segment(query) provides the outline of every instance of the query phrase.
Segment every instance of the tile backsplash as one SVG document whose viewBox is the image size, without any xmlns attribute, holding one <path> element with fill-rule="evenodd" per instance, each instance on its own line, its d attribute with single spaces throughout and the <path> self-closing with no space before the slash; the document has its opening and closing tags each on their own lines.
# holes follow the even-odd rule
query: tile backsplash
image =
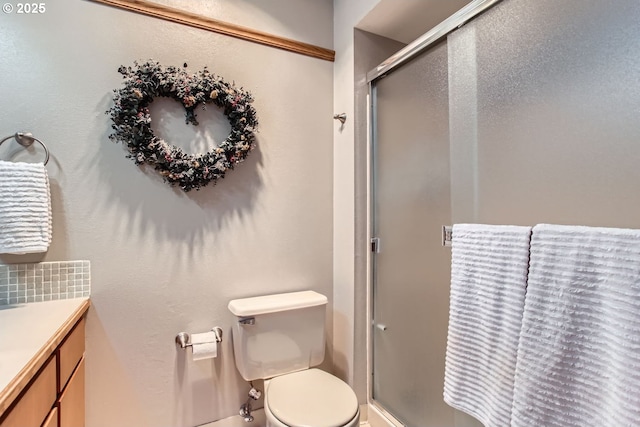
<svg viewBox="0 0 640 427">
<path fill-rule="evenodd" d="M 84 297 L 88 297 L 90 293 L 91 282 L 90 277 L 90 262 L 86 260 L 74 261 L 47 262 L 23 264 L 0 264 L 0 305 L 26 303 Z"/>
</svg>

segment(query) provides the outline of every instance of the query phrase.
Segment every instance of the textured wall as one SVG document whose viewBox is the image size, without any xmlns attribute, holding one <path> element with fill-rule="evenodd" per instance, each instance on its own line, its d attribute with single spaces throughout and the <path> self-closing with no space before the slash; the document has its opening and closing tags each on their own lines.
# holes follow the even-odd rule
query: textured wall
<svg viewBox="0 0 640 427">
<path fill-rule="evenodd" d="M 115 9 L 88 1 L 59 0 L 47 3 L 47 12 L 41 16 L 0 15 L 0 70 L 2 93 L 0 100 L 1 136 L 25 129 L 47 142 L 53 155 L 48 167 L 52 185 L 54 234 L 52 246 L 46 256 L 17 256 L 0 258 L 9 263 L 82 259 L 92 261 L 92 305 L 87 326 L 87 426 L 191 426 L 236 414 L 248 388 L 235 371 L 228 328 L 233 320 L 225 307 L 230 299 L 260 294 L 311 288 L 332 297 L 332 128 L 332 76 L 334 64 Z M 218 185 L 187 194 L 169 187 L 152 171 L 140 169 L 125 157 L 125 149 L 108 140 L 110 122 L 104 113 L 111 104 L 111 91 L 120 85 L 119 65 L 153 57 L 166 65 L 187 63 L 192 71 L 207 65 L 216 73 L 252 91 L 261 124 L 257 149 Z M 247 25 L 260 21 L 262 30 L 332 48 L 332 6 L 331 1 L 301 0 L 227 1 L 217 10 L 192 10 L 217 18 Z M 220 356 L 215 362 L 192 362 L 176 350 L 173 340 L 178 331 L 200 332 L 219 324 L 226 331 Z M 180 120 L 171 120 L 170 135 L 182 135 Z"/>
<path fill-rule="evenodd" d="M 356 358 L 354 331 L 356 315 L 363 316 L 367 313 L 356 312 L 355 289 L 355 196 L 355 151 L 354 64 L 355 60 L 354 29 L 360 21 L 380 0 L 334 0 L 334 44 L 336 52 L 336 60 L 334 68 L 334 113 L 347 113 L 347 120 L 343 127 L 336 121 L 334 125 L 334 186 L 333 190 L 334 210 L 334 304 L 334 364 L 339 375 L 359 391 L 358 382 L 355 377 L 355 364 L 367 363 Z M 358 397 L 361 404 L 366 402 L 366 395 L 358 391 Z"/>
</svg>

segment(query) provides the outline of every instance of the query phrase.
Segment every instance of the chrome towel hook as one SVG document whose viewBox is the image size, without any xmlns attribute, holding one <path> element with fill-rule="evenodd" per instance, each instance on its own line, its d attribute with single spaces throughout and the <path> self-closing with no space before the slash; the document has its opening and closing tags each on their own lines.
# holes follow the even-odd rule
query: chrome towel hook
<svg viewBox="0 0 640 427">
<path fill-rule="evenodd" d="M 342 125 L 343 124 L 344 124 L 347 118 L 347 117 L 346 113 L 339 113 L 341 114 L 336 114 L 332 117 L 336 120 L 340 121 Z"/>
<path fill-rule="evenodd" d="M 25 132 L 17 132 L 13 135 L 8 136 L 0 140 L 0 145 L 9 139 L 13 138 L 21 145 L 26 148 L 31 146 L 34 141 L 38 142 L 43 148 L 45 152 L 45 156 L 44 165 L 48 163 L 50 155 L 49 151 L 46 145 L 40 140 L 34 137 L 31 133 Z"/>
</svg>

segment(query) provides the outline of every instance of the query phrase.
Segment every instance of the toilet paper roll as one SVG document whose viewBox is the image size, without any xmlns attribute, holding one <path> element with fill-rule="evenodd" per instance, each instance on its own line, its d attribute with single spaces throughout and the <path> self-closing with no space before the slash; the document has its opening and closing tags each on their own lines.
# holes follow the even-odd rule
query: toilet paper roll
<svg viewBox="0 0 640 427">
<path fill-rule="evenodd" d="M 192 353 L 192 357 L 193 361 L 216 358 L 217 356 L 217 345 L 215 332 L 212 331 L 204 333 L 194 334 L 191 335 Z"/>
</svg>

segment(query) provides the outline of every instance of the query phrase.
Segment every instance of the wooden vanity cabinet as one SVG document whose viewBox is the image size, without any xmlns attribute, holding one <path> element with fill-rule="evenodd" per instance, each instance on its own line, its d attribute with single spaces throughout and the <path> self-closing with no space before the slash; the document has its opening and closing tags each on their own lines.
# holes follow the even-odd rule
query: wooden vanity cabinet
<svg viewBox="0 0 640 427">
<path fill-rule="evenodd" d="M 84 427 L 85 423 L 84 381 L 85 321 L 83 316 L 54 351 L 43 367 L 36 374 L 0 420 L 0 427 Z"/>
<path fill-rule="evenodd" d="M 84 427 L 85 413 L 84 395 L 85 393 L 84 356 L 85 346 L 85 322 L 83 317 L 61 345 L 58 351 L 58 358 L 59 362 L 58 373 L 58 395 L 59 427 Z"/>
<path fill-rule="evenodd" d="M 56 380 L 56 369 L 57 359 L 55 353 L 31 382 L 28 387 L 9 411 L 0 424 L 1 427 L 39 427 L 48 416 L 57 399 Z"/>
</svg>

